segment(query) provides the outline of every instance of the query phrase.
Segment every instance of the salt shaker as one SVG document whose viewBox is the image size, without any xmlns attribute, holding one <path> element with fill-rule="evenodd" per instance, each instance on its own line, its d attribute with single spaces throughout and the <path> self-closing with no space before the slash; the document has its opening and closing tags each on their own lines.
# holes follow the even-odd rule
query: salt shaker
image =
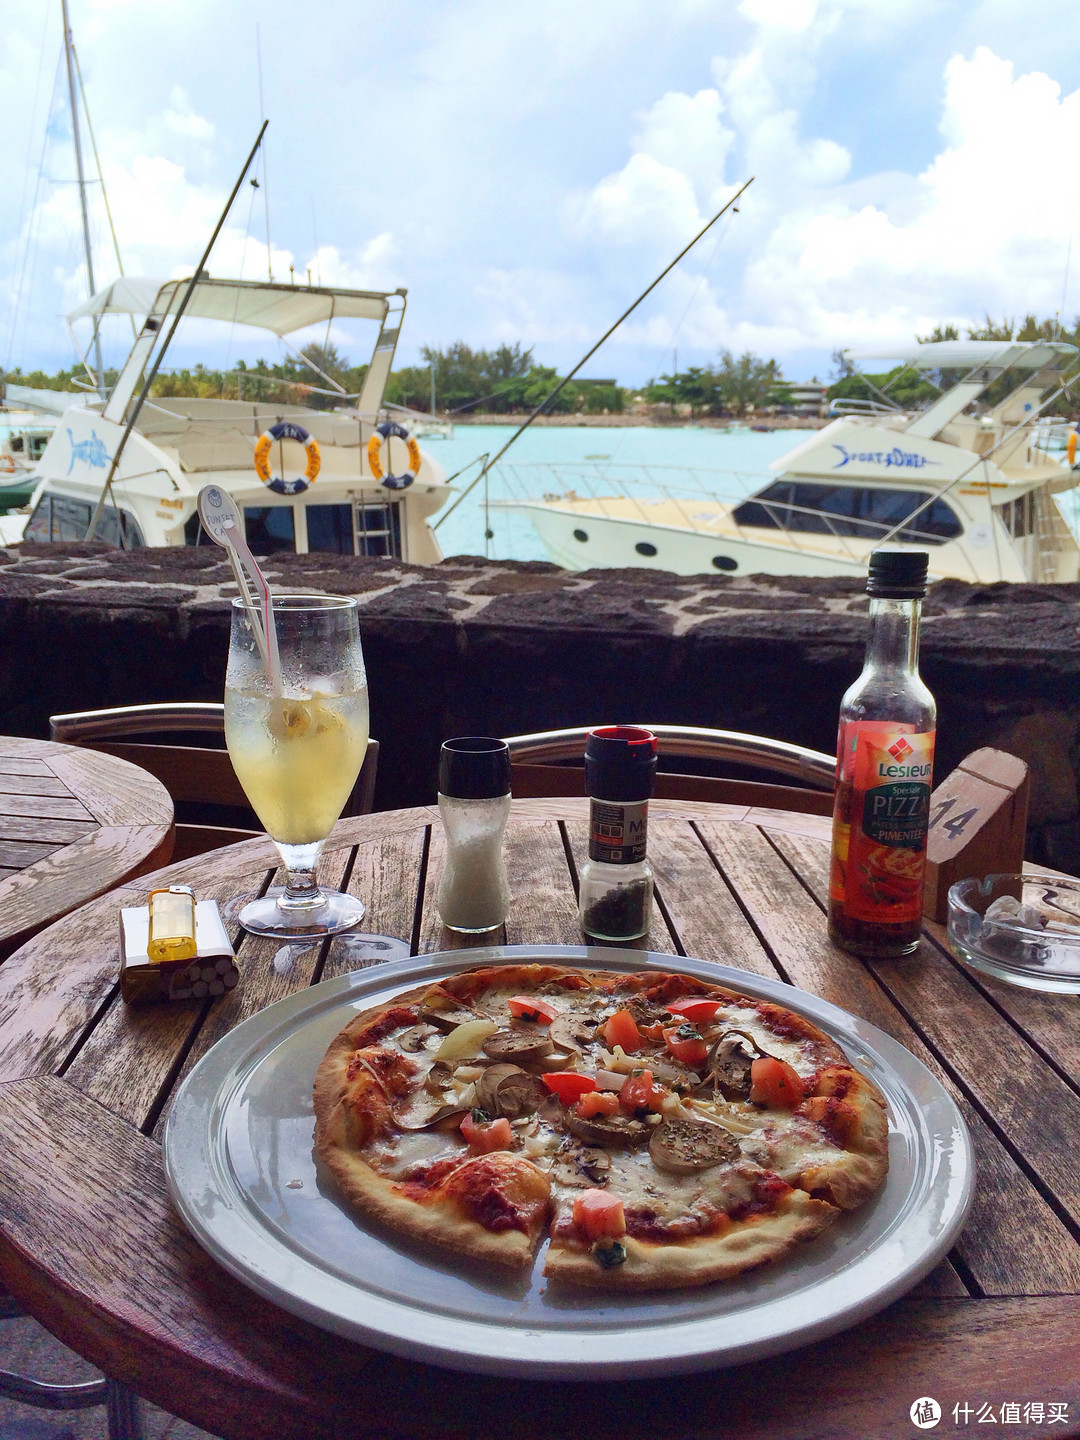
<svg viewBox="0 0 1080 1440">
<path fill-rule="evenodd" d="M 589 731 L 586 743 L 585 768 L 586 789 L 590 799 L 589 857 L 580 872 L 579 911 L 581 928 L 588 937 L 612 941 L 636 940 L 648 932 L 651 922 L 653 876 L 646 857 L 648 800 L 651 795 L 657 765 L 655 736 L 643 728 L 613 725 Z"/>
<path fill-rule="evenodd" d="M 505 741 L 486 737 L 463 737 L 445 741 L 440 752 L 438 802 L 446 838 L 446 863 L 437 894 L 437 905 L 445 926 L 461 933 L 482 933 L 498 927 L 506 920 L 510 898 L 503 852 L 503 837 L 510 809 L 510 755 Z"/>
</svg>

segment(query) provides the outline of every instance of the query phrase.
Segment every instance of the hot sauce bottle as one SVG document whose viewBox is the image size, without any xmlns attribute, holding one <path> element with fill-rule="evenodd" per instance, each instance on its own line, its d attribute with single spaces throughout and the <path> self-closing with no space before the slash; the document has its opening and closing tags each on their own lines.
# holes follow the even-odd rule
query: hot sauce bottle
<svg viewBox="0 0 1080 1440">
<path fill-rule="evenodd" d="M 868 958 L 893 958 L 913 953 L 920 940 L 926 850 L 937 705 L 918 672 L 918 643 L 921 602 L 926 590 L 928 552 L 882 549 L 871 555 L 867 587 L 870 603 L 870 633 L 863 671 L 843 697 L 839 722 L 830 883 L 829 932 L 834 942 L 853 954 Z"/>
</svg>

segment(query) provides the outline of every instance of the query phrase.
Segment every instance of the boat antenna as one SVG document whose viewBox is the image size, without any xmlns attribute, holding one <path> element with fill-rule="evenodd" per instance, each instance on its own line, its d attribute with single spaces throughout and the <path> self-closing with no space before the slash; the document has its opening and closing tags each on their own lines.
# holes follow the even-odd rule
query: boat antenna
<svg viewBox="0 0 1080 1440">
<path fill-rule="evenodd" d="M 64 42 L 73 133 L 74 148 L 81 210 L 88 289 L 88 297 L 92 297 L 95 292 L 91 241 L 86 196 L 86 182 L 84 174 L 73 64 L 73 42 L 69 21 L 67 0 L 62 0 L 62 13 L 64 32 Z M 99 330 L 95 327 L 94 342 L 94 374 L 95 386 L 101 399 L 105 399 L 104 374 Z"/>
<path fill-rule="evenodd" d="M 528 416 L 492 459 L 486 463 L 478 476 L 430 526 L 435 531 L 498 462 L 515 442 L 615 331 L 698 242 L 735 203 L 752 183 L 755 177 L 750 177 L 711 219 L 656 277 L 637 298 L 604 333 L 575 366 Z"/>
<path fill-rule="evenodd" d="M 147 398 L 153 382 L 198 282 L 206 276 L 206 267 L 213 247 L 226 220 L 242 184 L 262 142 L 269 121 L 264 119 L 255 142 L 238 177 L 199 262 L 187 286 L 168 333 L 158 351 L 144 380 L 142 388 L 130 414 L 116 450 L 111 461 L 109 470 L 85 537 L 88 541 L 93 537 L 106 502 L 110 495 L 115 474 L 129 436 Z M 124 537 L 120 531 L 121 546 Z"/>
<path fill-rule="evenodd" d="M 262 184 L 266 233 L 268 281 L 273 284 L 271 240 L 268 199 L 267 155 L 264 149 L 262 157 Z M 263 78 L 261 48 L 261 27 L 257 22 L 256 31 L 257 62 L 260 122 L 266 121 L 263 93 Z"/>
</svg>

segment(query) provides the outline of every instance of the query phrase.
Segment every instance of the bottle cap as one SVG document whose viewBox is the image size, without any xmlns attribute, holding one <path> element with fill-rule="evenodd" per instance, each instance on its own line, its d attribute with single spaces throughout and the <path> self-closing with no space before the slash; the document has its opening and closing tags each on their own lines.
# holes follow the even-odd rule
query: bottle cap
<svg viewBox="0 0 1080 1440">
<path fill-rule="evenodd" d="M 880 549 L 872 552 L 869 563 L 867 590 L 869 596 L 878 598 L 921 599 L 926 593 L 929 555 L 927 551 L 906 549 L 900 550 Z"/>
<path fill-rule="evenodd" d="M 643 728 L 628 726 L 598 727 L 587 734 L 585 758 L 586 792 L 592 798 L 616 802 L 634 802 L 650 799 L 657 766 L 657 740 L 651 732 Z"/>
<path fill-rule="evenodd" d="M 488 737 L 459 737 L 444 742 L 441 747 L 438 777 L 438 791 L 447 797 L 463 799 L 489 799 L 502 797 L 511 791 L 511 770 L 509 750 L 505 740 Z"/>
</svg>

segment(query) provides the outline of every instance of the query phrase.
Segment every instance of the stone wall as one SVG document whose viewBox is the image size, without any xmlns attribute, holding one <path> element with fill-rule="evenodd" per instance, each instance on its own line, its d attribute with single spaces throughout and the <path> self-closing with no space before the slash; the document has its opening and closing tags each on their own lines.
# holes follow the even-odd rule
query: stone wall
<svg viewBox="0 0 1080 1440">
<path fill-rule="evenodd" d="M 677 576 L 649 570 L 564 572 L 542 562 L 492 562 L 464 556 L 427 568 L 349 557 L 279 555 L 265 562 L 274 587 L 358 595 L 371 692 L 373 733 L 382 743 L 377 804 L 388 807 L 431 801 L 439 742 L 453 733 L 499 734 L 621 720 L 679 723 L 748 730 L 832 751 L 840 696 L 860 668 L 866 631 L 862 582 L 769 577 Z M 91 543 L 0 549 L 0 731 L 45 736 L 52 712 L 147 701 L 221 698 L 228 641 L 228 597 L 235 592 L 223 553 L 214 549 L 114 551 Z M 973 748 L 990 743 L 1023 756 L 1035 772 L 1028 855 L 1043 862 L 1080 872 L 1080 802 L 1077 740 L 1080 717 L 1080 586 L 967 585 L 948 581 L 933 587 L 925 605 L 922 674 L 939 700 L 939 776 Z"/>
</svg>

